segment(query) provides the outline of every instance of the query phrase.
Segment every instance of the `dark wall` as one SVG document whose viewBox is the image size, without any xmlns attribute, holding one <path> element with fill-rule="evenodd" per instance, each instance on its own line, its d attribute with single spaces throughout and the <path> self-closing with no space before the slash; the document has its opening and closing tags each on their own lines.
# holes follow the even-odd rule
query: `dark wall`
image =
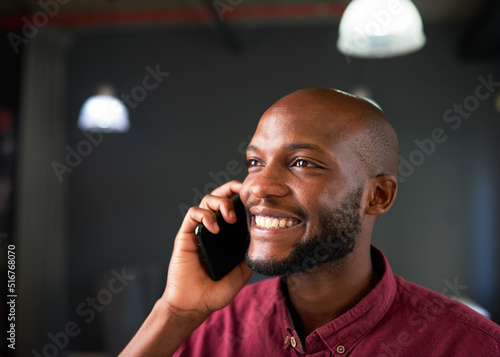
<svg viewBox="0 0 500 357">
<path fill-rule="evenodd" d="M 405 168 L 395 206 L 376 226 L 374 243 L 384 250 L 395 272 L 410 280 L 451 296 L 449 285 L 457 281 L 463 294 L 472 297 L 497 314 L 499 271 L 495 265 L 499 257 L 498 243 L 490 241 L 499 234 L 493 218 L 498 216 L 499 193 L 494 184 L 499 172 L 499 114 L 493 111 L 493 96 L 477 101 L 477 106 L 459 126 L 456 118 L 446 123 L 444 113 L 473 95 L 480 82 L 478 76 L 500 80 L 498 61 L 463 62 L 454 53 L 462 28 L 454 25 L 430 26 L 426 28 L 428 43 L 422 51 L 400 58 L 370 61 L 344 57 L 335 49 L 336 25 L 317 27 L 282 27 L 238 30 L 244 49 L 241 53 L 233 53 L 214 30 L 207 28 L 191 28 L 118 32 L 103 31 L 80 34 L 75 42 L 70 61 L 68 122 L 71 148 L 76 149 L 86 138 L 76 127 L 79 108 L 103 80 L 113 82 L 119 94 L 137 93 L 149 66 L 170 74 L 134 108 L 130 108 L 131 130 L 124 134 L 107 134 L 72 172 L 63 176 L 70 184 L 70 270 L 73 319 L 88 320 L 81 334 L 71 341 L 74 349 L 97 349 L 106 347 L 114 351 L 134 332 L 162 290 L 174 238 L 182 219 L 180 205 L 189 206 L 205 188 L 211 190 L 218 179 L 243 179 L 245 171 L 241 152 L 264 110 L 280 97 L 302 87 L 333 87 L 348 91 L 360 84 L 367 85 L 392 122 L 400 138 L 402 157 L 417 164 Z M 103 292 L 114 268 L 119 272 L 123 267 L 135 277 L 110 303 Z M 91 319 L 91 312 L 77 308 L 83 302 L 99 295 L 108 305 L 94 308 L 96 319 Z M 430 144 L 433 129 L 442 129 L 439 143 Z M 418 148 L 415 139 L 427 143 L 426 150 Z M 115 335 L 108 334 L 111 325 Z"/>
<path fill-rule="evenodd" d="M 19 103 L 19 97 L 22 51 L 22 47 L 16 52 L 8 39 L 9 32 L 5 30 L 0 30 L 0 106 L 6 107 L 12 110 L 17 110 Z"/>
</svg>

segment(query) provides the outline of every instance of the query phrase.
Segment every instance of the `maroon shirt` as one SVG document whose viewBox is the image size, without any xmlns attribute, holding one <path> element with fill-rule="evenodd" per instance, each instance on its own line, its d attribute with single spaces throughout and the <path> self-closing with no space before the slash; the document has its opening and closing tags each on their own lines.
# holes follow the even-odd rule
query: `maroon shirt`
<svg viewBox="0 0 500 357">
<path fill-rule="evenodd" d="M 364 297 L 358 304 L 342 315 L 314 331 L 306 338 L 305 345 L 301 344 L 290 317 L 282 290 L 284 285 L 279 277 L 246 286 L 229 306 L 212 314 L 184 343 L 174 355 L 180 356 L 296 356 L 304 354 L 310 356 L 372 356 L 376 357 L 415 356 L 500 356 L 500 326 L 496 324 L 464 305 L 442 295 L 407 281 L 393 274 L 384 255 L 376 248 L 372 246 L 372 258 L 375 269 L 383 274 L 381 279 L 369 294 Z"/>
</svg>

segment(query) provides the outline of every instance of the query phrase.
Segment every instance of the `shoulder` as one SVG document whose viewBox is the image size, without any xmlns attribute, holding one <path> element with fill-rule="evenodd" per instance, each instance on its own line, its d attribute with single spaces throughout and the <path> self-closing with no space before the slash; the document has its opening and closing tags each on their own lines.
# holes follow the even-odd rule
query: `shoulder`
<svg viewBox="0 0 500 357">
<path fill-rule="evenodd" d="M 406 281 L 400 277 L 395 276 L 397 287 L 397 292 L 394 306 L 394 310 L 405 315 L 407 325 L 414 328 L 421 336 L 436 335 L 442 335 L 449 339 L 455 339 L 458 343 L 461 338 L 467 337 L 468 341 L 476 339 L 475 343 L 483 342 L 496 344 L 496 348 L 500 348 L 500 326 L 463 304 L 436 292 L 413 283 Z"/>
</svg>

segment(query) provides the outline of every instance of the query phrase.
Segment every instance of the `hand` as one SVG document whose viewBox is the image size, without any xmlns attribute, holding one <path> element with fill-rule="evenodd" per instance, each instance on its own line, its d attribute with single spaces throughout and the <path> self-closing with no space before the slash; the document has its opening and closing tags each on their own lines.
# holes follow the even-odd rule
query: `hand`
<svg viewBox="0 0 500 357">
<path fill-rule="evenodd" d="M 166 290 L 161 300 L 165 303 L 171 313 L 176 314 L 185 318 L 204 321 L 211 313 L 224 307 L 230 303 L 251 277 L 252 273 L 244 261 L 234 268 L 229 274 L 219 281 L 213 281 L 200 262 L 198 242 L 194 232 L 197 226 L 202 222 L 211 233 L 218 233 L 219 228 L 216 222 L 215 211 L 221 211 L 223 218 L 229 223 L 234 223 L 236 219 L 233 204 L 230 198 L 240 191 L 241 183 L 237 181 L 231 181 L 214 190 L 210 195 L 206 195 L 201 202 L 199 207 L 191 207 L 185 217 L 175 240 L 174 248 L 169 267 Z"/>
<path fill-rule="evenodd" d="M 236 219 L 233 204 L 230 198 L 240 191 L 241 183 L 236 181 L 231 181 L 213 191 L 210 195 L 205 196 L 199 206 L 190 208 L 185 217 L 176 238 L 168 272 L 167 283 L 164 294 L 157 302 L 148 317 L 139 330 L 119 356 L 171 356 L 188 336 L 214 311 L 221 309 L 230 303 L 251 277 L 252 272 L 244 260 L 227 275 L 219 281 L 213 281 L 202 266 L 199 257 L 199 249 L 194 229 L 201 223 L 213 233 L 217 233 L 219 229 L 216 222 L 215 211 L 221 211 L 223 218 L 230 223 L 234 223 Z"/>
</svg>

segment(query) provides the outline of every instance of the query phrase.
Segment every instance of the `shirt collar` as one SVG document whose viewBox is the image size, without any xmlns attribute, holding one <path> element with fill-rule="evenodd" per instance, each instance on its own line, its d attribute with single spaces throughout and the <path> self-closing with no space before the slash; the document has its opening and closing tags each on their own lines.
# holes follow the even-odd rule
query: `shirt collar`
<svg viewBox="0 0 500 357">
<path fill-rule="evenodd" d="M 282 325 L 282 331 L 284 335 L 285 344 L 284 348 L 294 348 L 301 354 L 304 349 L 309 353 L 315 353 L 327 349 L 335 353 L 339 347 L 346 353 L 353 349 L 360 341 L 384 316 L 394 301 L 396 293 L 396 283 L 390 267 L 383 253 L 377 248 L 372 245 L 371 250 L 372 263 L 375 270 L 381 274 L 381 278 L 374 288 L 357 304 L 352 308 L 337 318 L 313 331 L 306 339 L 306 347 L 302 346 L 295 330 L 282 292 L 285 287 L 283 279 L 278 280 L 279 299 L 278 306 L 278 311 Z M 295 341 L 295 347 L 291 344 L 292 336 Z"/>
</svg>

